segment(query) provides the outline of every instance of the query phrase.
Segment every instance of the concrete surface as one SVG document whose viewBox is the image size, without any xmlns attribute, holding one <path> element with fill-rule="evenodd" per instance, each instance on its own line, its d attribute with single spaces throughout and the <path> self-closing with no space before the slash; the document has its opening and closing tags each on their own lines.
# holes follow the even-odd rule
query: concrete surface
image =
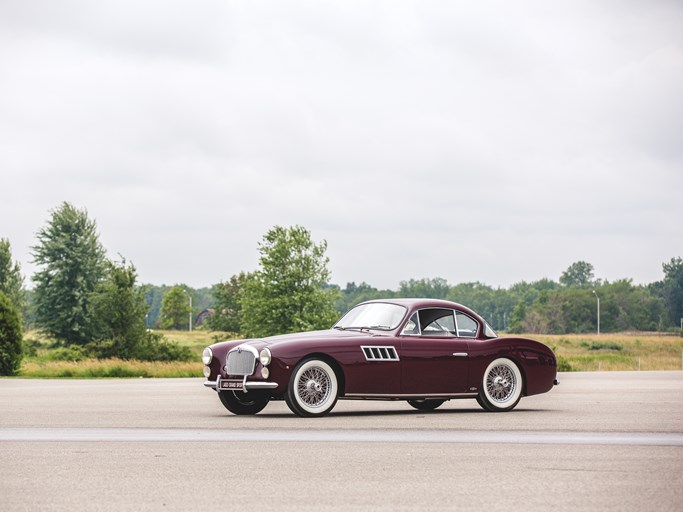
<svg viewBox="0 0 683 512">
<path fill-rule="evenodd" d="M 75 381 L 0 379 L 0 511 L 37 510 L 359 510 L 682 510 L 683 498 L 683 372 L 562 373 L 561 385 L 547 394 L 523 399 L 513 412 L 501 414 L 484 413 L 474 400 L 452 401 L 431 413 L 416 411 L 403 402 L 340 401 L 328 417 L 304 420 L 291 414 L 283 402 L 272 402 L 260 415 L 239 418 L 225 411 L 212 390 L 203 388 L 201 379 Z"/>
</svg>

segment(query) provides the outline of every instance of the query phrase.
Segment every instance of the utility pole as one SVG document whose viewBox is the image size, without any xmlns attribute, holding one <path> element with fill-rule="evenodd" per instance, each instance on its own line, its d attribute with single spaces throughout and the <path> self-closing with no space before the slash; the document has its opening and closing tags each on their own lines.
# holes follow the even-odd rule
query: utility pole
<svg viewBox="0 0 683 512">
<path fill-rule="evenodd" d="M 600 333 L 600 299 L 595 290 L 594 289 L 592 293 L 596 296 L 597 302 L 597 334 L 599 337 Z"/>
</svg>

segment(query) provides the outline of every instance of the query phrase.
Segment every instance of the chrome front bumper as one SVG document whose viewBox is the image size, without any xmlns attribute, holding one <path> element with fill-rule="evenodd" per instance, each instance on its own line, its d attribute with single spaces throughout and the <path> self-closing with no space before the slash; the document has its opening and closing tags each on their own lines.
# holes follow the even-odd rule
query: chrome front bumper
<svg viewBox="0 0 683 512">
<path fill-rule="evenodd" d="M 229 379 L 222 379 L 220 375 L 219 375 L 216 381 L 210 381 L 208 380 L 204 382 L 204 386 L 212 388 L 217 391 L 240 391 L 247 392 L 250 390 L 257 390 L 274 389 L 278 387 L 278 384 L 274 382 L 260 381 L 247 381 L 247 375 L 241 381 Z M 230 383 L 229 387 L 226 383 Z"/>
</svg>

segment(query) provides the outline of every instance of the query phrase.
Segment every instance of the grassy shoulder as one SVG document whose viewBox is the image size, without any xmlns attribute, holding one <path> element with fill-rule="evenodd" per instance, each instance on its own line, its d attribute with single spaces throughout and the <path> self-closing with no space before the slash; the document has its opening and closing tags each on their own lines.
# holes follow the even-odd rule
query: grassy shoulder
<svg viewBox="0 0 683 512">
<path fill-rule="evenodd" d="M 17 376 L 25 378 L 152 378 L 202 377 L 201 353 L 205 347 L 215 342 L 234 338 L 233 334 L 202 331 L 170 331 L 156 330 L 168 340 L 189 348 L 194 357 L 191 361 L 156 362 L 132 360 L 83 358 L 77 352 L 62 348 L 51 348 L 51 341 L 45 338 L 35 331 L 30 331 L 24 335 L 24 342 L 30 349 L 29 354 L 24 357 Z"/>
<path fill-rule="evenodd" d="M 24 358 L 17 377 L 27 378 L 141 378 L 202 377 L 201 353 L 205 347 L 215 342 L 235 338 L 230 334 L 205 331 L 155 331 L 164 335 L 166 339 L 188 347 L 196 358 L 191 361 L 173 362 L 154 362 L 114 359 L 69 358 L 69 353 L 50 347 L 50 341 L 43 338 L 34 330 L 25 334 L 25 342 L 33 346 L 32 354 Z M 560 364 L 560 371 L 596 371 L 681 370 L 683 362 L 683 337 L 654 333 L 611 333 L 599 335 L 519 335 L 540 341 L 553 349 Z"/>
<path fill-rule="evenodd" d="M 577 334 L 565 335 L 521 335 L 541 342 L 552 348 L 558 358 L 560 371 L 622 371 L 683 370 L 683 336 L 660 333 L 627 332 L 596 335 Z"/>
</svg>

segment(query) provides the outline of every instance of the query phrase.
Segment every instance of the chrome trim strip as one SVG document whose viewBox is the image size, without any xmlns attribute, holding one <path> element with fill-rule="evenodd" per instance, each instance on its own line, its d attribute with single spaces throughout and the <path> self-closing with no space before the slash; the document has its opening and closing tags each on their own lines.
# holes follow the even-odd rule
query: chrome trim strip
<svg viewBox="0 0 683 512">
<path fill-rule="evenodd" d="M 467 357 L 468 355 L 468 353 L 464 352 L 460 352 L 456 353 L 453 353 L 453 356 L 458 357 Z"/>
<path fill-rule="evenodd" d="M 274 382 L 256 381 L 250 381 L 245 384 L 247 390 L 262 389 L 274 389 L 278 387 L 278 383 Z"/>
<path fill-rule="evenodd" d="M 474 398 L 479 395 L 476 393 L 466 392 L 468 393 L 433 393 L 411 394 L 374 394 L 362 393 L 346 393 L 345 397 L 354 397 L 377 398 L 438 398 L 461 397 L 469 397 Z M 339 397 L 340 399 L 344 397 Z"/>
</svg>

